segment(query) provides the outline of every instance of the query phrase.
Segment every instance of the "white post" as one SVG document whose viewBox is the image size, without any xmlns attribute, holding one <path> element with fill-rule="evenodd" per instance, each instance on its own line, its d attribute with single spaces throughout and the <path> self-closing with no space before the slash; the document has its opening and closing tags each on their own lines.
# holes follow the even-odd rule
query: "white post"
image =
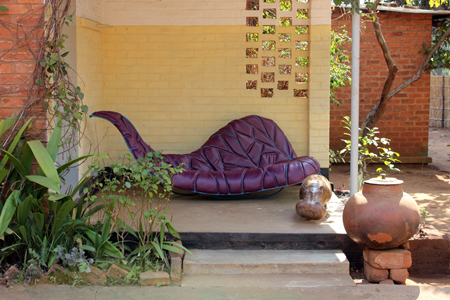
<svg viewBox="0 0 450 300">
<path fill-rule="evenodd" d="M 350 196 L 353 196 L 358 190 L 358 138 L 359 134 L 358 130 L 359 122 L 359 87 L 360 55 L 360 16 L 357 12 L 353 12 L 352 19 L 352 57 L 351 61 L 352 73 L 351 98 L 351 153 L 350 160 L 351 158 L 350 169 Z"/>
</svg>

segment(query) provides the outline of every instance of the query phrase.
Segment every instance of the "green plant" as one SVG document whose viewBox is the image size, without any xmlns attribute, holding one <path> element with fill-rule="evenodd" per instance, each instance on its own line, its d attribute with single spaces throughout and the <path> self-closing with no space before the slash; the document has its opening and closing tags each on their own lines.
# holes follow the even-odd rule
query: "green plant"
<svg viewBox="0 0 450 300">
<path fill-rule="evenodd" d="M 335 150 L 329 149 L 329 162 L 330 166 L 332 165 L 330 164 L 336 163 L 345 162 L 345 159 L 337 152 L 333 151 Z M 331 169 L 331 167 L 329 168 Z"/>
<path fill-rule="evenodd" d="M 137 283 L 139 280 L 138 267 L 137 265 L 133 265 L 129 271 L 129 272 L 125 278 L 124 281 L 126 283 Z"/>
<path fill-rule="evenodd" d="M 17 155 L 3 149 L 6 158 L 10 159 L 12 168 L 7 175 L 11 192 L 1 209 L 0 222 L 0 237 L 8 241 L 7 246 L 1 249 L 0 253 L 3 259 L 14 253 L 23 260 L 28 254 L 36 260 L 41 266 L 50 267 L 56 260 L 58 245 L 65 249 L 70 249 L 75 242 L 74 238 L 79 230 L 86 227 L 86 222 L 95 211 L 89 211 L 90 204 L 83 206 L 83 201 L 77 202 L 72 200 L 81 188 L 89 179 L 88 175 L 91 170 L 87 171 L 81 178 L 77 185 L 66 194 L 62 194 L 60 189 L 61 175 L 72 165 L 94 155 L 85 155 L 68 162 L 59 167 L 54 166 L 61 138 L 61 126 L 57 124 L 46 148 L 40 141 L 35 140 L 24 143 L 17 150 Z M 34 160 L 39 166 L 34 174 L 32 166 Z"/>
<path fill-rule="evenodd" d="M 299 19 L 308 19 L 308 9 L 298 9 L 297 11 L 296 18 Z"/>
<path fill-rule="evenodd" d="M 74 272 L 72 273 L 68 273 L 69 280 L 73 280 L 72 284 L 72 288 L 76 286 L 77 285 L 91 285 L 83 278 L 85 277 L 80 276 L 78 273 Z"/>
<path fill-rule="evenodd" d="M 256 42 L 259 40 L 259 36 L 258 38 L 259 34 L 257 33 L 247 33 L 247 41 L 252 42 Z"/>
<path fill-rule="evenodd" d="M 398 153 L 393 151 L 390 148 L 384 147 L 389 145 L 391 140 L 387 138 L 380 138 L 376 136 L 379 132 L 377 126 L 372 129 L 367 128 L 367 135 L 363 136 L 359 136 L 358 151 L 358 185 L 361 190 L 364 180 L 369 179 L 369 173 L 367 166 L 371 163 L 379 163 L 383 165 L 383 167 L 378 167 L 375 172 L 388 174 L 389 171 L 399 171 L 399 169 L 394 167 L 394 163 L 401 161 L 394 156 L 400 157 Z M 343 160 L 351 152 L 351 140 L 343 140 L 346 144 L 345 148 L 339 151 L 339 158 L 335 155 L 333 159 L 336 160 Z M 348 132 L 343 133 L 349 136 L 351 135 L 351 122 L 349 117 L 345 116 L 343 121 L 344 127 Z"/>
<path fill-rule="evenodd" d="M 420 208 L 420 210 L 419 208 L 420 214 L 423 220 L 422 227 L 425 227 L 426 223 L 426 219 L 428 215 L 429 217 L 430 213 L 424 208 Z"/>
<path fill-rule="evenodd" d="M 336 105 L 339 105 L 339 101 L 335 99 L 336 94 L 336 90 L 344 86 L 348 83 L 351 85 L 351 69 L 349 56 L 344 48 L 344 45 L 351 44 L 351 37 L 348 36 L 345 26 L 343 26 L 340 34 L 332 29 L 331 34 L 331 45 L 330 68 L 330 101 Z"/>
<path fill-rule="evenodd" d="M 295 33 L 298 34 L 307 34 L 308 32 L 309 27 L 307 26 L 295 26 Z"/>
<path fill-rule="evenodd" d="M 90 259 L 86 258 L 85 253 L 82 248 L 73 247 L 70 253 L 67 253 L 59 258 L 64 259 L 64 260 L 69 267 L 77 267 L 80 272 L 84 272 L 88 273 L 91 272 L 89 265 L 93 263 L 94 261 L 91 257 Z M 61 246 L 59 249 L 62 250 Z"/>
<path fill-rule="evenodd" d="M 280 10 L 283 11 L 290 11 L 292 10 L 292 6 L 291 1 L 280 1 Z"/>
<path fill-rule="evenodd" d="M 176 168 L 166 163 L 159 152 L 150 152 L 143 158 L 135 159 L 128 154 L 120 156 L 120 160 L 112 163 L 109 168 L 111 175 L 106 171 L 98 173 L 104 181 L 97 181 L 96 186 L 101 189 L 99 197 L 92 195 L 94 201 L 101 199 L 106 205 L 103 224 L 111 223 L 111 228 L 117 234 L 122 255 L 129 250 L 128 264 L 138 264 L 141 271 L 151 268 L 156 268 L 159 260 L 169 266 L 166 250 L 181 253 L 184 247 L 176 248 L 178 244 L 169 240 L 166 231 L 173 236 L 179 238 L 179 234 L 172 225 L 171 220 L 167 218 L 167 210 L 172 190 L 172 177 L 184 170 L 180 167 Z M 136 246 L 134 250 L 128 247 L 129 242 L 127 239 L 132 237 Z"/>
<path fill-rule="evenodd" d="M 308 67 L 308 57 L 296 57 L 295 62 L 296 66 L 299 67 L 304 67 L 302 68 Z"/>
<path fill-rule="evenodd" d="M 6 168 L 9 158 L 8 156 L 4 156 L 0 163 L 0 182 L 1 186 L 0 201 L 0 212 L 3 206 L 3 194 L 5 183 L 5 179 L 10 171 Z M 20 140 L 24 132 L 28 127 L 33 118 L 31 118 L 26 122 L 16 134 L 13 139 L 7 151 L 11 153 L 15 151 L 16 147 Z M 18 116 L 16 115 L 8 118 L 4 120 L 0 121 L 0 140 L 2 135 L 10 129 L 17 120 Z M 0 238 L 2 234 L 0 229 Z"/>
<path fill-rule="evenodd" d="M 450 57 L 449 53 L 450 45 L 450 38 L 446 38 L 442 43 L 442 44 L 433 55 L 429 62 L 430 68 L 435 69 L 447 68 L 450 64 Z M 422 48 L 419 53 L 424 52 L 422 53 L 429 54 L 433 49 L 435 44 L 437 44 L 444 34 L 449 30 L 450 26 L 450 20 L 446 19 L 441 19 L 441 26 L 437 28 L 434 28 L 431 39 L 431 45 L 427 48 L 427 44 L 423 41 Z"/>
<path fill-rule="evenodd" d="M 48 279 L 51 283 L 56 284 L 56 277 L 54 276 L 49 276 Z"/>
<path fill-rule="evenodd" d="M 83 246 L 83 249 L 89 251 L 97 258 L 104 256 L 107 256 L 117 258 L 123 258 L 123 253 L 116 247 L 117 243 L 113 245 L 110 241 L 111 237 L 111 225 L 112 225 L 110 213 L 106 213 L 103 223 L 101 234 L 99 234 L 91 229 L 87 228 L 83 230 L 89 240 L 87 244 Z M 102 210 L 104 207 L 102 205 Z"/>
<path fill-rule="evenodd" d="M 276 10 L 274 9 L 264 9 L 263 12 L 263 19 L 276 19 Z"/>
<path fill-rule="evenodd" d="M 275 26 L 271 26 L 269 25 L 267 26 L 263 26 L 263 34 L 274 34 L 275 32 Z"/>
</svg>

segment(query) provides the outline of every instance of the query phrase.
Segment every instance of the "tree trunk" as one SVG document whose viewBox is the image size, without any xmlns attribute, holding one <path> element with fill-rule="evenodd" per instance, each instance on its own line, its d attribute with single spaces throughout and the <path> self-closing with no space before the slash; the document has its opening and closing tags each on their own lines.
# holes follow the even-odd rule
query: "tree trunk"
<svg viewBox="0 0 450 300">
<path fill-rule="evenodd" d="M 380 45 L 383 52 L 386 63 L 388 67 L 389 73 L 384 85 L 379 102 L 377 103 L 367 115 L 361 125 L 361 135 L 363 136 L 367 134 L 367 128 L 373 128 L 385 111 L 388 100 L 388 96 L 394 81 L 398 68 L 393 61 L 392 57 L 390 53 L 389 48 L 385 40 L 380 26 L 378 17 L 376 11 L 372 11 L 374 17 L 373 24 L 377 40 Z M 377 6 L 380 0 L 379 0 L 376 2 Z"/>
<path fill-rule="evenodd" d="M 387 44 L 383 36 L 375 8 L 370 10 L 374 17 L 372 21 L 377 39 L 382 49 L 389 72 L 383 88 L 379 102 L 374 106 L 364 119 L 361 125 L 360 135 L 363 136 L 367 134 L 367 128 L 373 128 L 385 112 L 388 101 L 394 96 L 413 83 L 419 80 L 426 72 L 430 70 L 430 65 L 429 63 L 434 54 L 445 40 L 450 34 L 450 29 L 448 29 L 428 54 L 417 73 L 391 91 L 391 90 L 398 68 L 393 61 Z M 375 7 L 379 5 L 380 0 L 375 1 Z"/>
</svg>

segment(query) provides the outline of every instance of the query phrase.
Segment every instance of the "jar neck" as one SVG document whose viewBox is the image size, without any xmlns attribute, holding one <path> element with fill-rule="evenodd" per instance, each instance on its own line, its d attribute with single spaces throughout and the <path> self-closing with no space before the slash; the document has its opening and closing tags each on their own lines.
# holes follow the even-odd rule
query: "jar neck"
<svg viewBox="0 0 450 300">
<path fill-rule="evenodd" d="M 393 195 L 391 196 L 398 195 L 402 195 L 403 193 L 403 189 L 402 184 L 392 185 L 385 185 L 369 184 L 365 183 L 363 186 L 362 191 L 363 194 L 370 194 L 389 195 Z"/>
</svg>

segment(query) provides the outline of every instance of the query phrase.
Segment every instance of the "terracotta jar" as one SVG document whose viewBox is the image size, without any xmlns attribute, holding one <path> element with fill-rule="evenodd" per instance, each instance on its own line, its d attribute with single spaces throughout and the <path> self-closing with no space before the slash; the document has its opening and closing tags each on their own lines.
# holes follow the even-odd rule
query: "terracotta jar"
<svg viewBox="0 0 450 300">
<path fill-rule="evenodd" d="M 420 223 L 419 209 L 416 202 L 410 195 L 403 192 L 402 185 L 403 181 L 392 178 L 373 178 L 364 182 L 362 191 L 355 194 L 349 199 L 345 206 L 343 213 L 343 223 L 349 237 L 357 243 L 366 247 L 374 249 L 387 249 L 394 248 L 406 243 L 417 231 Z"/>
</svg>

